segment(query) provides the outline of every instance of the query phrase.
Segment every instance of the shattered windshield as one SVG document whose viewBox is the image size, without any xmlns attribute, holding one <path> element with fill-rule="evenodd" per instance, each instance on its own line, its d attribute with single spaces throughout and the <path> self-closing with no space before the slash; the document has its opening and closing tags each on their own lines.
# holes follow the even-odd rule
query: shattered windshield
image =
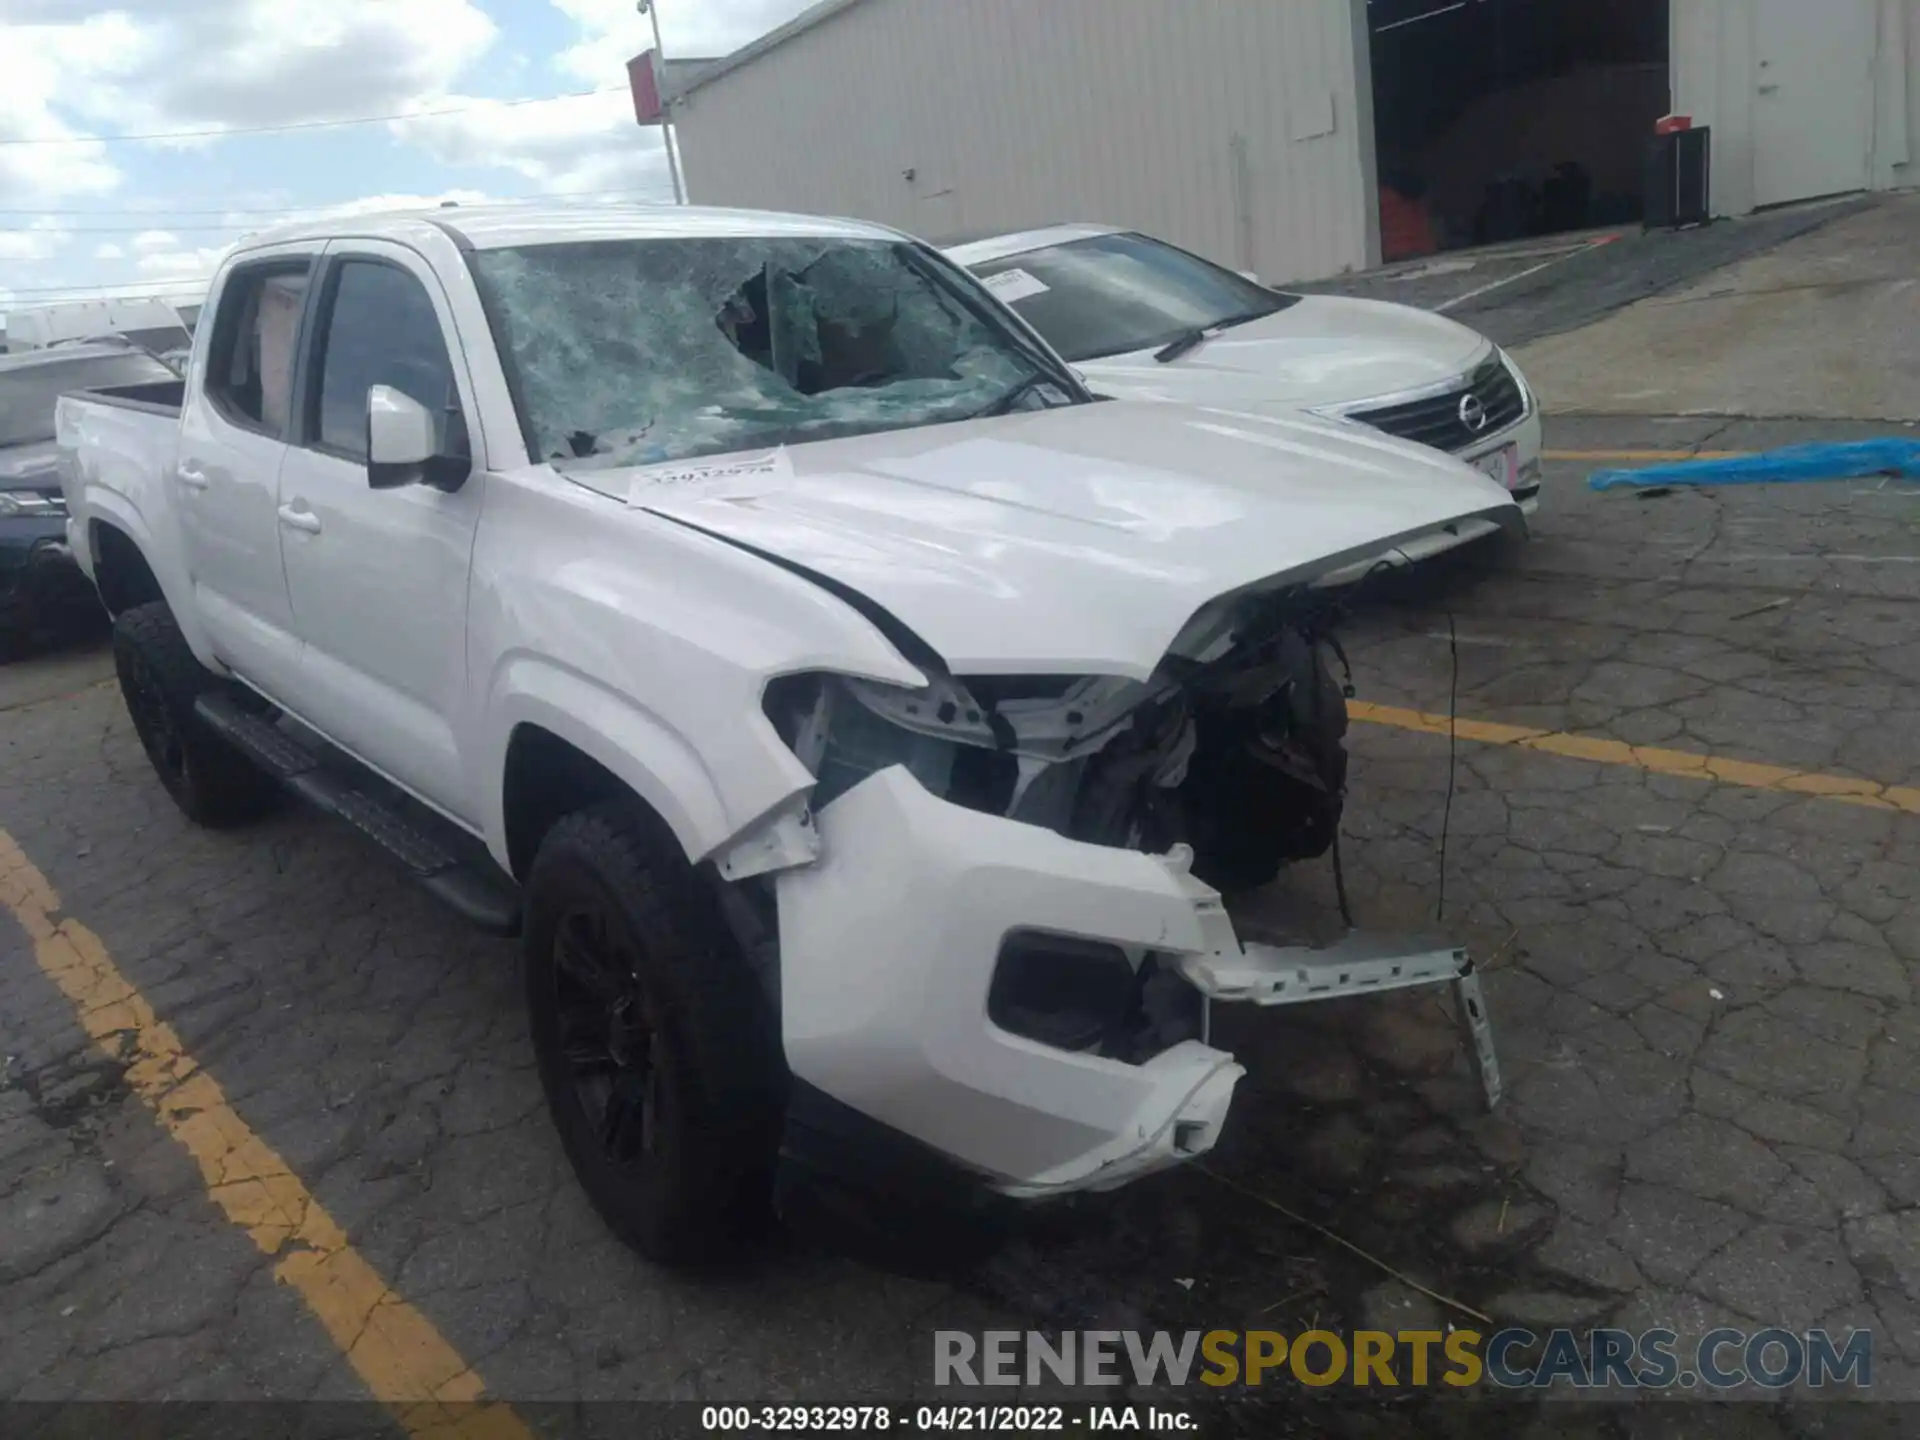
<svg viewBox="0 0 1920 1440">
<path fill-rule="evenodd" d="M 473 258 L 536 457 L 570 469 L 657 463 L 750 448 L 946 422 L 1011 408 L 1075 402 L 1043 357 L 995 317 L 994 307 L 904 243 L 881 241 L 725 237 L 596 241 L 488 250 Z"/>
</svg>

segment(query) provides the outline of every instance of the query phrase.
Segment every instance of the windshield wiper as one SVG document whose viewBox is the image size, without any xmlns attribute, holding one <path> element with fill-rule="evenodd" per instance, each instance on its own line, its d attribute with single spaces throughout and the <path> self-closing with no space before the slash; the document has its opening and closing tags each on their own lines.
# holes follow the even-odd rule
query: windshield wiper
<svg viewBox="0 0 1920 1440">
<path fill-rule="evenodd" d="M 1044 386 L 1054 386 L 1058 383 L 1048 374 L 1034 373 L 1014 385 L 987 406 L 969 416 L 970 419 L 985 418 L 1007 414 L 1027 396 Z"/>
<path fill-rule="evenodd" d="M 1277 305 L 1271 308 L 1251 311 L 1229 316 L 1203 327 L 1195 327 L 1184 332 L 1154 352 L 1154 359 L 1163 364 L 1184 356 L 1215 336 L 1220 331 L 1261 319 L 1286 307 Z"/>
<path fill-rule="evenodd" d="M 1168 363 L 1189 353 L 1211 338 L 1209 328 L 1196 327 L 1186 331 L 1154 352 L 1153 357 L 1159 363 Z"/>
</svg>

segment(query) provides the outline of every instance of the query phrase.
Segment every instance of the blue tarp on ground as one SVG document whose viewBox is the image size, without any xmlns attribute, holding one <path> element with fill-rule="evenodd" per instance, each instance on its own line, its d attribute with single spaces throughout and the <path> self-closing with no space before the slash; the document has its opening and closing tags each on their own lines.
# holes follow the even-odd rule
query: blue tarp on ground
<svg viewBox="0 0 1920 1440">
<path fill-rule="evenodd" d="M 1603 470 L 1590 475 L 1589 485 L 1594 491 L 1626 486 L 1637 487 L 1815 481 L 1859 478 L 1880 475 L 1920 478 L 1920 439 L 1889 438 L 1858 442 L 1805 444 L 1739 457 L 1681 462 L 1634 470 Z"/>
</svg>

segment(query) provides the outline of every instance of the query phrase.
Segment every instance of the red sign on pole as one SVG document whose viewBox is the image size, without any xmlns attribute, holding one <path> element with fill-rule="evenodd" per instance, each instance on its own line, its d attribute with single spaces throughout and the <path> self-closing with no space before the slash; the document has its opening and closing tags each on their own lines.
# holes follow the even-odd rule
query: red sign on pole
<svg viewBox="0 0 1920 1440">
<path fill-rule="evenodd" d="M 627 68 L 637 124 L 644 126 L 658 125 L 662 122 L 663 115 L 655 52 L 651 50 L 627 62 Z"/>
</svg>

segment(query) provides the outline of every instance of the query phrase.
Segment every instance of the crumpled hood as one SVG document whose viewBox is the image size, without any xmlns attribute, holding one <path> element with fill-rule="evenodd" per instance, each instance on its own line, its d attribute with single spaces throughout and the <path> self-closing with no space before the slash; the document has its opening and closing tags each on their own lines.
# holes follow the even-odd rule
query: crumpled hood
<svg viewBox="0 0 1920 1440">
<path fill-rule="evenodd" d="M 956 673 L 1099 673 L 1140 679 L 1150 675 L 1191 617 L 1209 600 L 1274 576 L 1306 581 L 1463 518 L 1483 515 L 1521 526 L 1521 513 L 1504 488 L 1446 455 L 1340 423 L 1173 405 L 1110 402 L 798 445 L 783 450 L 646 467 L 569 470 L 576 482 L 838 581 L 877 604 L 931 645 Z"/>
<path fill-rule="evenodd" d="M 0 448 L 0 490 L 56 490 L 60 488 L 59 449 L 57 442 L 49 441 Z"/>
<path fill-rule="evenodd" d="M 1121 398 L 1204 402 L 1250 403 L 1274 402 L 1311 407 L 1362 401 L 1452 379 L 1470 370 L 1487 352 L 1489 342 L 1478 333 L 1442 316 L 1398 304 L 1314 295 L 1258 321 L 1230 328 L 1186 355 L 1163 365 L 1147 350 L 1081 362 L 1078 367 L 1096 389 Z"/>
</svg>

